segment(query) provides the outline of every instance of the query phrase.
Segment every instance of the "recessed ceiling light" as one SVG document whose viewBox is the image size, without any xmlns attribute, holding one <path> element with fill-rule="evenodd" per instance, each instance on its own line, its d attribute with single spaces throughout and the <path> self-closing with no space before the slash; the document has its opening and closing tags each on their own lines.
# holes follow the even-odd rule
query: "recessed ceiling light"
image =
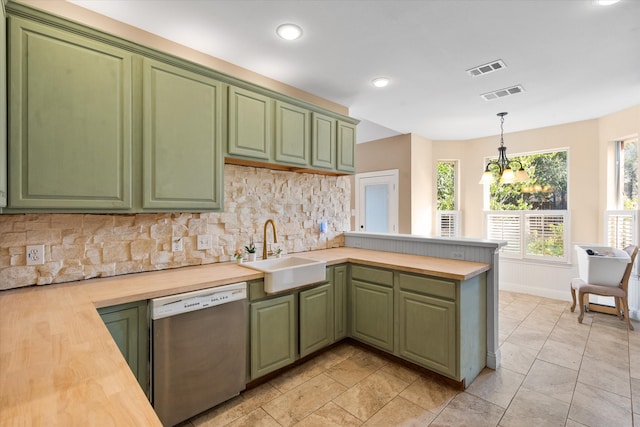
<svg viewBox="0 0 640 427">
<path fill-rule="evenodd" d="M 385 87 L 389 84 L 390 80 L 389 78 L 383 77 L 373 78 L 372 83 L 373 85 L 380 88 Z"/>
<path fill-rule="evenodd" d="M 297 25 L 288 23 L 277 26 L 276 32 L 280 37 L 286 40 L 296 40 L 302 36 L 302 28 Z"/>
<path fill-rule="evenodd" d="M 599 6 L 607 6 L 612 5 L 620 1 L 621 0 L 595 0 L 594 3 Z"/>
</svg>

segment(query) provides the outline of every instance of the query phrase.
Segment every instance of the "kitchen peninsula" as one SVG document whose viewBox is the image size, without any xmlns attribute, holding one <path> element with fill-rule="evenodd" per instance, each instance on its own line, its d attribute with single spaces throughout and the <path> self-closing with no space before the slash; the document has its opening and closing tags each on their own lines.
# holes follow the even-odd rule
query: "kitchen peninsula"
<svg viewBox="0 0 640 427">
<path fill-rule="evenodd" d="M 53 425 L 160 425 L 159 421 L 97 312 L 97 308 L 236 282 L 261 279 L 262 273 L 231 263 L 219 263 L 211 265 L 137 274 L 40 287 L 32 287 L 0 292 L 0 370 L 2 377 L 0 388 L 0 424 L 13 425 L 45 423 Z M 348 264 L 372 268 L 392 269 L 408 277 L 433 277 L 461 282 L 481 278 L 472 283 L 484 283 L 485 274 L 492 267 L 490 263 L 473 262 L 345 247 L 303 253 L 305 257 L 326 261 L 327 265 Z M 486 317 L 493 317 L 488 309 Z"/>
</svg>

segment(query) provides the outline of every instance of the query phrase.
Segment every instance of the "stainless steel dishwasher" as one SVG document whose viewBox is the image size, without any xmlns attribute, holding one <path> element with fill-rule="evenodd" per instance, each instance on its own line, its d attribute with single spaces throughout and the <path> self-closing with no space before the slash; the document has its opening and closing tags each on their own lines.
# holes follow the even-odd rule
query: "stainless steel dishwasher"
<svg viewBox="0 0 640 427">
<path fill-rule="evenodd" d="M 154 299 L 151 301 L 152 315 L 152 400 L 154 408 L 164 426 L 172 426 L 239 394 L 245 388 L 246 372 L 247 319 L 246 283 L 239 283 Z"/>
</svg>

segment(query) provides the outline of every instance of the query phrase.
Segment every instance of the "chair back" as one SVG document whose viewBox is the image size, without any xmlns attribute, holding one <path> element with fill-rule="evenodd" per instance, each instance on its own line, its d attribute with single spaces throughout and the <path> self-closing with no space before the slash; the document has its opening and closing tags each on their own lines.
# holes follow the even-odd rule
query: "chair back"
<svg viewBox="0 0 640 427">
<path fill-rule="evenodd" d="M 634 264 L 636 256 L 638 252 L 638 246 L 631 245 L 623 249 L 630 257 L 630 262 L 627 266 L 624 273 L 620 286 L 626 293 L 628 288 L 628 283 Z"/>
</svg>

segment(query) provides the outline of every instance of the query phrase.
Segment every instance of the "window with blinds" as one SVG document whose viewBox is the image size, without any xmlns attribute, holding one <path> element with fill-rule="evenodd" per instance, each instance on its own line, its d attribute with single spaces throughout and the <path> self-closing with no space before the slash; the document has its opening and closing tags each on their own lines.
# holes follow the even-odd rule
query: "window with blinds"
<svg viewBox="0 0 640 427">
<path fill-rule="evenodd" d="M 568 211 L 494 211 L 485 213 L 487 237 L 492 240 L 506 241 L 507 245 L 500 250 L 505 257 L 521 259 L 531 259 L 568 262 L 570 253 L 565 249 L 569 247 L 568 238 Z"/>
<path fill-rule="evenodd" d="M 636 244 L 637 240 L 637 211 L 623 210 L 618 211 L 614 210 L 609 211 L 605 211 L 605 241 L 607 242 L 607 246 L 615 247 L 619 249 L 623 249 L 629 245 Z"/>
<path fill-rule="evenodd" d="M 437 236 L 442 237 L 460 237 L 460 221 L 461 215 L 460 211 L 437 211 Z"/>
<path fill-rule="evenodd" d="M 521 216 L 518 212 L 514 213 L 507 213 L 496 212 L 487 214 L 486 219 L 488 239 L 495 240 L 506 241 L 508 244 L 501 249 L 502 254 L 509 257 L 520 257 L 522 253 L 522 235 Z"/>
</svg>

